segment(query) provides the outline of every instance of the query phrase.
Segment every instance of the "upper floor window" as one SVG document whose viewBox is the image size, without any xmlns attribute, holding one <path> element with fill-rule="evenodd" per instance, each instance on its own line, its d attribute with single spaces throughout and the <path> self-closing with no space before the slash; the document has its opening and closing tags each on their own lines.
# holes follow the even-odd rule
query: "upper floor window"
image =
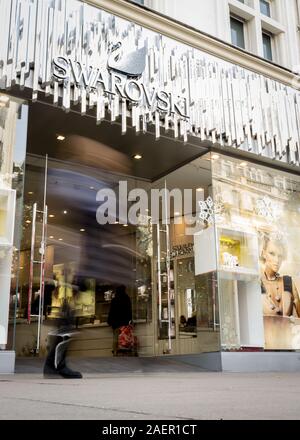
<svg viewBox="0 0 300 440">
<path fill-rule="evenodd" d="M 244 22 L 240 20 L 233 17 L 230 17 L 231 35 L 231 40 L 232 44 L 238 47 L 245 49 L 245 45 L 244 26 Z"/>
<path fill-rule="evenodd" d="M 269 17 L 271 17 L 271 9 L 270 2 L 267 0 L 260 0 L 260 9 L 261 13 Z"/>
<path fill-rule="evenodd" d="M 134 2 L 139 4 L 144 5 L 144 0 L 131 0 Z"/>
<path fill-rule="evenodd" d="M 264 58 L 271 61 L 273 60 L 272 47 L 272 36 L 269 34 L 265 32 L 262 33 L 263 46 L 263 50 Z"/>
</svg>

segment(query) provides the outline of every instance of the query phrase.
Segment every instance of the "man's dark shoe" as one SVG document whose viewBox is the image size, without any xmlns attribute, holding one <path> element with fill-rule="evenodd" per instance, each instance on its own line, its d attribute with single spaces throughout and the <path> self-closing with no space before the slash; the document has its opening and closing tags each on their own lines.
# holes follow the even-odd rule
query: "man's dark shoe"
<svg viewBox="0 0 300 440">
<path fill-rule="evenodd" d="M 74 371 L 69 368 L 66 366 L 64 366 L 64 367 L 58 370 L 57 369 L 58 374 L 62 376 L 63 378 L 76 379 L 80 379 L 82 378 L 82 374 L 80 372 Z"/>
<path fill-rule="evenodd" d="M 43 372 L 44 378 L 50 378 L 50 379 L 54 378 L 58 378 L 59 376 L 59 371 L 54 368 L 47 365 L 45 365 Z"/>
</svg>

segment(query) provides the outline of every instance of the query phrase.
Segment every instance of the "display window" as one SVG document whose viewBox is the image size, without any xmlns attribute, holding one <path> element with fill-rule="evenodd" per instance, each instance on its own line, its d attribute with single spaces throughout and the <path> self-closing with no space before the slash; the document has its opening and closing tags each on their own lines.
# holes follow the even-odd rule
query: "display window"
<svg viewBox="0 0 300 440">
<path fill-rule="evenodd" d="M 216 220 L 217 253 L 218 261 L 218 280 L 220 303 L 221 337 L 223 349 L 255 349 L 278 350 L 295 350 L 300 348 L 300 316 L 299 299 L 300 277 L 299 239 L 300 223 L 300 180 L 298 176 L 250 163 L 221 156 L 212 162 L 213 186 L 214 197 L 222 204 L 223 215 L 221 221 Z"/>
</svg>

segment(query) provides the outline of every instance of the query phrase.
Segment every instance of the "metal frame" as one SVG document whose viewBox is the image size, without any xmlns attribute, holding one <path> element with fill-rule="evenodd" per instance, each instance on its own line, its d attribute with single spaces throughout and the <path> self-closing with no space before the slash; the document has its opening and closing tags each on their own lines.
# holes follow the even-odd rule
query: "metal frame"
<svg viewBox="0 0 300 440">
<path fill-rule="evenodd" d="M 46 253 L 47 235 L 47 225 L 48 209 L 46 204 L 47 190 L 48 159 L 48 155 L 46 155 L 45 173 L 44 182 L 44 187 L 43 210 L 37 210 L 37 203 L 34 203 L 33 208 L 31 241 L 30 264 L 29 279 L 28 302 L 27 321 L 30 325 L 32 316 L 38 316 L 37 342 L 35 352 L 38 353 L 40 349 L 41 330 L 43 318 L 44 300 L 45 276 Z M 39 293 L 40 291 L 38 310 L 38 315 L 31 314 L 31 305 L 34 267 L 35 264 L 39 265 L 40 269 L 40 284 Z M 40 260 L 35 260 L 36 229 L 37 213 L 43 214 L 42 227 L 42 236 L 39 251 L 41 256 Z"/>
</svg>

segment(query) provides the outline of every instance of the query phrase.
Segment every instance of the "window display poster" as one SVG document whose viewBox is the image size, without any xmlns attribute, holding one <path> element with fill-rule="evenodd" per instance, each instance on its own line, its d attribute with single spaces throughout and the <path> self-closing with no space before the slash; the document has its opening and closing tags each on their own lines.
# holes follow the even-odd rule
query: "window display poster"
<svg viewBox="0 0 300 440">
<path fill-rule="evenodd" d="M 221 226 L 216 223 L 216 227 L 226 228 L 246 235 L 250 233 L 256 235 L 259 246 L 258 251 L 245 240 L 240 252 L 251 257 L 248 269 L 252 269 L 253 282 L 257 283 L 257 293 L 261 299 L 261 311 L 257 310 L 257 315 L 262 312 L 264 325 L 264 348 L 270 350 L 291 350 L 300 349 L 300 195 L 300 180 L 299 176 L 248 163 L 223 157 L 213 163 L 213 178 L 214 196 L 221 200 L 224 213 Z M 239 269 L 241 282 L 243 280 L 243 262 L 241 257 Z M 235 317 L 231 316 L 232 322 L 235 326 Z M 237 322 L 240 327 L 243 322 Z M 256 324 L 254 319 L 253 328 Z M 257 319 L 261 319 L 261 314 Z"/>
<path fill-rule="evenodd" d="M 299 286 L 299 276 L 297 276 L 297 269 L 293 268 L 293 264 L 290 258 L 293 258 L 295 242 L 289 244 L 288 235 L 272 233 L 262 234 L 261 243 L 261 287 L 262 303 L 264 323 L 265 349 L 300 349 L 300 309 Z M 297 237 L 294 238 L 297 244 Z M 292 232 L 293 228 L 289 230 Z"/>
</svg>

